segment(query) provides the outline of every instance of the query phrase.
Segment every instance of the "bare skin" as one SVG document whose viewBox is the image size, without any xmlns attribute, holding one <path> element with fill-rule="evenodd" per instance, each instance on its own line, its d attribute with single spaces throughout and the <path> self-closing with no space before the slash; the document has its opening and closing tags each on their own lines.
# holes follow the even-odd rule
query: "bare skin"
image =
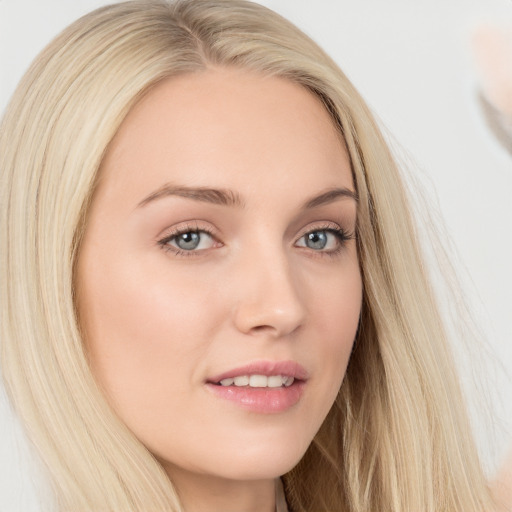
<svg viewBox="0 0 512 512">
<path fill-rule="evenodd" d="M 294 467 L 303 455 L 335 400 L 345 372 L 359 320 L 362 291 L 355 236 L 357 204 L 347 150 L 324 107 L 310 92 L 284 79 L 265 77 L 238 70 L 217 69 L 173 78 L 156 86 L 129 114 L 111 145 L 102 167 L 77 268 L 78 305 L 94 373 L 116 412 L 138 438 L 157 457 L 176 486 L 186 512 L 270 512 L 274 510 L 274 480 Z M 220 379 L 226 374 L 268 379 L 266 389 Z"/>
</svg>

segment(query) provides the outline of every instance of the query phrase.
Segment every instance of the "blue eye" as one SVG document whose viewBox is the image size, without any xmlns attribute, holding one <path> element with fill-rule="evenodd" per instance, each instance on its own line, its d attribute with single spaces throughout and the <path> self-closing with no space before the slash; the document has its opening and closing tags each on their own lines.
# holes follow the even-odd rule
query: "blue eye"
<svg viewBox="0 0 512 512">
<path fill-rule="evenodd" d="M 321 229 L 308 232 L 299 239 L 296 245 L 300 247 L 305 247 L 315 251 L 334 252 L 349 238 L 342 229 Z"/>
<path fill-rule="evenodd" d="M 183 250 L 194 250 L 199 246 L 201 241 L 201 237 L 199 233 L 195 232 L 184 233 L 179 235 L 174 238 L 174 241 L 177 246 L 178 247 Z"/>
<path fill-rule="evenodd" d="M 183 251 L 189 252 L 207 249 L 213 247 L 214 243 L 215 243 L 211 235 L 205 231 L 201 230 L 189 230 L 174 234 L 161 241 L 161 245 Z"/>
<path fill-rule="evenodd" d="M 324 249 L 328 244 L 329 240 L 328 233 L 324 231 L 316 231 L 305 235 L 305 245 L 311 249 L 320 250 Z"/>
</svg>

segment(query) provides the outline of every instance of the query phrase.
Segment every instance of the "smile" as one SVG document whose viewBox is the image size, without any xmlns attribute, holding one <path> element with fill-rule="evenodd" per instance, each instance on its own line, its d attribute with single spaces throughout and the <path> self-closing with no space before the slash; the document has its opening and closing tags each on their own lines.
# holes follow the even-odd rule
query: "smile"
<svg viewBox="0 0 512 512">
<path fill-rule="evenodd" d="M 303 394 L 309 375 L 307 371 L 299 364 L 293 361 L 257 361 L 246 365 L 229 370 L 207 380 L 206 387 L 217 398 L 230 403 L 235 406 L 254 413 L 267 414 L 283 413 L 291 408 L 299 402 Z"/>
<path fill-rule="evenodd" d="M 218 383 L 222 386 L 250 387 L 253 388 L 271 388 L 288 387 L 292 385 L 294 381 L 294 377 L 281 375 L 273 375 L 269 376 L 263 375 L 244 375 L 231 378 L 227 378 L 223 379 Z"/>
</svg>

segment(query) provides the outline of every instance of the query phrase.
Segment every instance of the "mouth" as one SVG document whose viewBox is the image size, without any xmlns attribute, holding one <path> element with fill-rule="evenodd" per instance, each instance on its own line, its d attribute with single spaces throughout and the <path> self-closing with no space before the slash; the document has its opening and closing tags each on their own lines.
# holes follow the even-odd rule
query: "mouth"
<svg viewBox="0 0 512 512">
<path fill-rule="evenodd" d="M 231 386 L 240 387 L 265 388 L 272 388 L 289 387 L 296 381 L 305 381 L 309 378 L 309 374 L 303 366 L 294 361 L 257 361 L 232 369 L 207 379 L 208 383 L 225 387 Z"/>
<path fill-rule="evenodd" d="M 225 378 L 215 384 L 226 387 L 230 386 L 250 388 L 274 388 L 289 387 L 294 383 L 295 378 L 291 376 L 279 375 L 273 375 L 269 376 L 256 374 L 254 375 L 242 375 L 231 378 Z"/>
<path fill-rule="evenodd" d="M 305 369 L 297 363 L 290 361 L 284 362 L 256 362 L 239 368 L 233 369 L 220 375 L 208 379 L 206 383 L 208 389 L 216 396 L 234 403 L 244 409 L 259 413 L 276 413 L 286 411 L 298 402 L 302 396 L 308 375 Z"/>
</svg>

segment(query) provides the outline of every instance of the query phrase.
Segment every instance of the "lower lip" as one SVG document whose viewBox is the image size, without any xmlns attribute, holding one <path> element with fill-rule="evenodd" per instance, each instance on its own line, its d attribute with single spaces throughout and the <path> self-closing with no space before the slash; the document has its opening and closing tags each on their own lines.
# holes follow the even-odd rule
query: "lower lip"
<svg viewBox="0 0 512 512">
<path fill-rule="evenodd" d="M 254 412 L 264 414 L 280 413 L 285 411 L 297 404 L 301 397 L 304 390 L 305 381 L 295 381 L 290 387 L 268 388 L 259 388 L 228 386 L 224 386 L 208 383 L 207 388 L 218 397 L 232 402 L 245 409 Z"/>
</svg>

